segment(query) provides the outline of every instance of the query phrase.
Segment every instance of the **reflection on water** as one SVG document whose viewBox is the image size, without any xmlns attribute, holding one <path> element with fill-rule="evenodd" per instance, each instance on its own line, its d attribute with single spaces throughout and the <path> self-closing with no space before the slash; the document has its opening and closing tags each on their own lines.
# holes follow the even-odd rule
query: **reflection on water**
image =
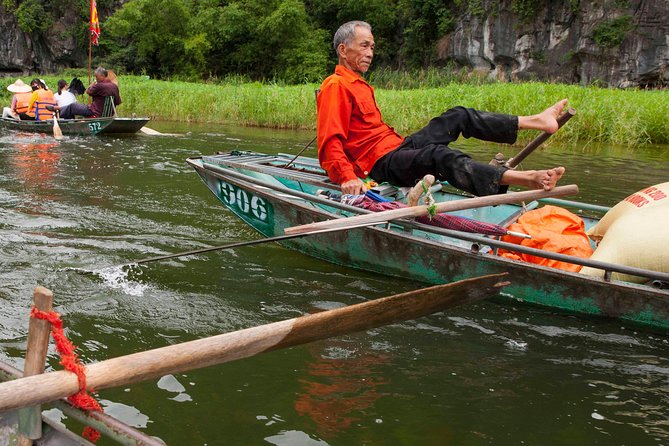
<svg viewBox="0 0 669 446">
<path fill-rule="evenodd" d="M 652 445 L 669 444 L 667 409 L 669 398 L 669 337 L 612 322 L 561 314 L 506 302 L 481 303 L 421 319 L 184 374 L 173 374 L 152 382 L 99 392 L 106 411 L 174 445 L 255 444 L 359 445 L 524 444 Z M 52 289 L 70 335 L 86 363 L 298 316 L 318 308 L 332 308 L 416 288 L 419 284 L 338 267 L 269 244 L 218 252 L 131 267 L 113 267 L 149 257 L 257 238 L 255 233 L 223 209 L 183 160 L 189 156 L 233 149 L 295 154 L 314 136 L 309 132 L 287 132 L 157 123 L 151 126 L 162 132 L 184 133 L 185 137 L 67 138 L 57 142 L 47 135 L 0 134 L 0 357 L 20 366 L 23 362 L 31 291 L 38 283 Z M 669 146 L 637 149 L 588 145 L 538 150 L 525 161 L 523 168 L 566 165 L 565 183 L 578 183 L 581 191 L 577 198 L 609 206 L 646 186 L 667 181 Z M 515 153 L 518 149 L 476 145 L 470 140 L 459 144 L 479 160 L 487 160 L 500 150 Z M 49 368 L 60 368 L 54 353 L 49 352 Z"/>
<path fill-rule="evenodd" d="M 318 435 L 325 439 L 336 438 L 338 434 L 353 427 L 353 423 L 360 420 L 365 410 L 372 406 L 382 394 L 383 385 L 390 384 L 388 379 L 377 375 L 376 369 L 388 361 L 388 355 L 374 352 L 359 354 L 344 347 L 329 346 L 328 352 L 321 352 L 317 345 L 306 347 L 314 356 L 312 361 L 307 364 L 307 371 L 309 378 L 300 380 L 302 391 L 294 402 L 297 414 L 310 417 L 315 424 Z"/>
</svg>

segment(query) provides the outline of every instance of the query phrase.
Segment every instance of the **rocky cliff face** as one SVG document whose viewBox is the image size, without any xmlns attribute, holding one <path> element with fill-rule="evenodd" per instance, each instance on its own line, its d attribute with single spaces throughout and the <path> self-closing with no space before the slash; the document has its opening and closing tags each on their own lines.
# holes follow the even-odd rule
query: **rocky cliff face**
<svg viewBox="0 0 669 446">
<path fill-rule="evenodd" d="M 505 0 L 497 2 L 484 0 L 477 14 L 468 13 L 458 19 L 455 31 L 441 39 L 438 44 L 438 56 L 502 79 L 532 79 L 551 80 L 588 85 L 593 83 L 617 87 L 644 86 L 666 86 L 669 82 L 669 72 L 666 68 L 669 62 L 669 0 L 603 0 L 588 2 L 573 0 L 554 1 L 548 0 Z"/>
<path fill-rule="evenodd" d="M 78 13 L 69 14 L 65 13 L 62 17 L 53 19 L 53 23 L 46 33 L 25 33 L 20 28 L 15 14 L 5 11 L 3 3 L 0 1 L 0 34 L 3 38 L 0 42 L 0 76 L 26 76 L 36 74 L 57 72 L 65 68 L 74 67 L 83 67 L 87 65 L 88 55 L 87 48 L 82 48 L 73 35 L 72 29 L 82 29 L 82 23 Z M 98 8 L 101 17 L 106 17 L 114 10 L 122 5 L 126 0 L 107 0 L 105 4 L 105 9 Z M 85 34 L 82 38 L 87 38 Z"/>
</svg>

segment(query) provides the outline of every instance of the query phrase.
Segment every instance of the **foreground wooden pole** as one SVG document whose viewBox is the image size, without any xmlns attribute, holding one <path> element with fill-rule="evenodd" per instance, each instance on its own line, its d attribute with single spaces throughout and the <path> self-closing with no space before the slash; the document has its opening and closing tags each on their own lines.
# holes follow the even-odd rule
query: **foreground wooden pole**
<svg viewBox="0 0 669 446">
<path fill-rule="evenodd" d="M 577 194 L 578 190 L 577 185 L 556 186 L 552 191 L 534 190 L 487 196 L 437 203 L 434 210 L 436 213 L 447 212 L 526 201 Z M 385 222 L 406 217 L 417 217 L 427 215 L 429 211 L 429 206 L 422 205 L 360 215 L 352 217 L 328 220 L 297 226 L 284 229 L 285 234 L 297 234 L 326 229 L 342 228 L 356 225 Z"/>
<path fill-rule="evenodd" d="M 368 329 L 423 316 L 459 305 L 478 301 L 497 294 L 501 287 L 508 285 L 505 273 L 485 276 L 400 294 L 350 306 L 175 345 L 129 355 L 99 362 L 87 366 L 87 381 L 90 388 L 97 390 L 131 384 L 189 370 L 215 365 L 321 339 Z M 0 384 L 0 412 L 52 401 L 78 392 L 77 376 L 64 370 L 15 380 Z"/>
<path fill-rule="evenodd" d="M 31 318 L 29 322 L 29 331 L 27 345 L 26 361 L 24 367 L 24 376 L 30 376 L 42 374 L 44 372 L 51 328 L 48 321 Z M 19 446 L 28 446 L 32 445 L 32 440 L 38 439 L 42 437 L 42 424 L 41 407 L 38 405 L 21 409 L 18 414 L 19 422 L 19 431 L 21 434 L 19 441 Z M 53 293 L 44 287 L 37 287 L 34 291 L 33 300 L 34 304 L 39 310 L 47 312 L 52 311 L 53 299 Z"/>
</svg>

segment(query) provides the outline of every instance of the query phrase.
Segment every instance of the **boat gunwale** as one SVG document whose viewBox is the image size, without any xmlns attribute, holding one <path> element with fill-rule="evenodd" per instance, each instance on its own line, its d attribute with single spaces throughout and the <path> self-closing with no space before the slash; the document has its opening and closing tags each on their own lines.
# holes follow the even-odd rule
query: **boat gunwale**
<svg viewBox="0 0 669 446">
<path fill-rule="evenodd" d="M 631 287 L 637 290 L 645 290 L 662 295 L 669 295 L 669 290 L 661 289 L 648 285 L 616 280 L 606 279 L 611 272 L 640 276 L 653 280 L 664 282 L 669 282 L 669 273 L 666 273 L 582 258 L 523 246 L 501 241 L 497 239 L 440 228 L 409 220 L 393 220 L 391 224 L 401 227 L 415 229 L 478 244 L 483 244 L 495 249 L 501 248 L 554 260 L 591 267 L 605 271 L 604 277 L 597 277 L 544 266 L 494 255 L 489 255 L 486 260 L 523 266 L 530 269 L 537 269 L 548 273 L 560 275 L 570 275 L 581 280 Z M 283 197 L 276 194 L 266 194 L 259 188 L 266 188 L 292 196 L 300 199 L 359 214 L 372 213 L 370 211 L 293 190 L 287 187 L 275 185 L 253 178 L 254 183 L 250 182 L 247 175 L 215 165 L 205 165 L 200 156 L 186 159 L 188 163 L 196 169 L 210 172 L 220 179 L 227 180 L 226 175 L 231 177 L 240 176 L 231 183 L 244 182 L 244 186 L 264 195 L 268 195 L 278 200 L 285 201 Z M 433 244 L 441 248 L 484 256 L 476 249 L 470 249 L 429 239 L 406 233 L 401 233 L 377 226 L 361 228 L 367 230 L 384 230 L 400 236 L 410 238 L 416 242 Z M 319 207 L 313 207 L 309 210 L 314 210 L 323 215 L 323 219 L 334 218 L 345 218 L 344 216 L 328 212 Z M 290 205 L 301 205 L 292 200 Z M 198 165 L 194 160 L 199 160 L 203 164 Z"/>
</svg>

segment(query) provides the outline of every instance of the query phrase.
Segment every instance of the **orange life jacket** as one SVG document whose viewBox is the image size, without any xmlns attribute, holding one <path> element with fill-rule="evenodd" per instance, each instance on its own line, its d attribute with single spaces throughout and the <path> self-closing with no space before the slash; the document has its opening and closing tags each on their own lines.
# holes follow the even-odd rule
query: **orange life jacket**
<svg viewBox="0 0 669 446">
<path fill-rule="evenodd" d="M 48 120 L 53 118 L 53 112 L 47 110 L 46 107 L 48 105 L 55 105 L 57 104 L 55 100 L 53 92 L 50 90 L 39 89 L 34 91 L 37 93 L 37 99 L 33 105 L 32 109 L 27 113 L 29 116 L 33 116 L 40 120 Z"/>
<path fill-rule="evenodd" d="M 29 105 L 32 94 L 32 92 L 25 92 L 21 93 L 15 93 L 16 102 L 15 107 L 15 111 L 20 114 L 21 113 L 25 113 L 29 110 Z"/>
</svg>

